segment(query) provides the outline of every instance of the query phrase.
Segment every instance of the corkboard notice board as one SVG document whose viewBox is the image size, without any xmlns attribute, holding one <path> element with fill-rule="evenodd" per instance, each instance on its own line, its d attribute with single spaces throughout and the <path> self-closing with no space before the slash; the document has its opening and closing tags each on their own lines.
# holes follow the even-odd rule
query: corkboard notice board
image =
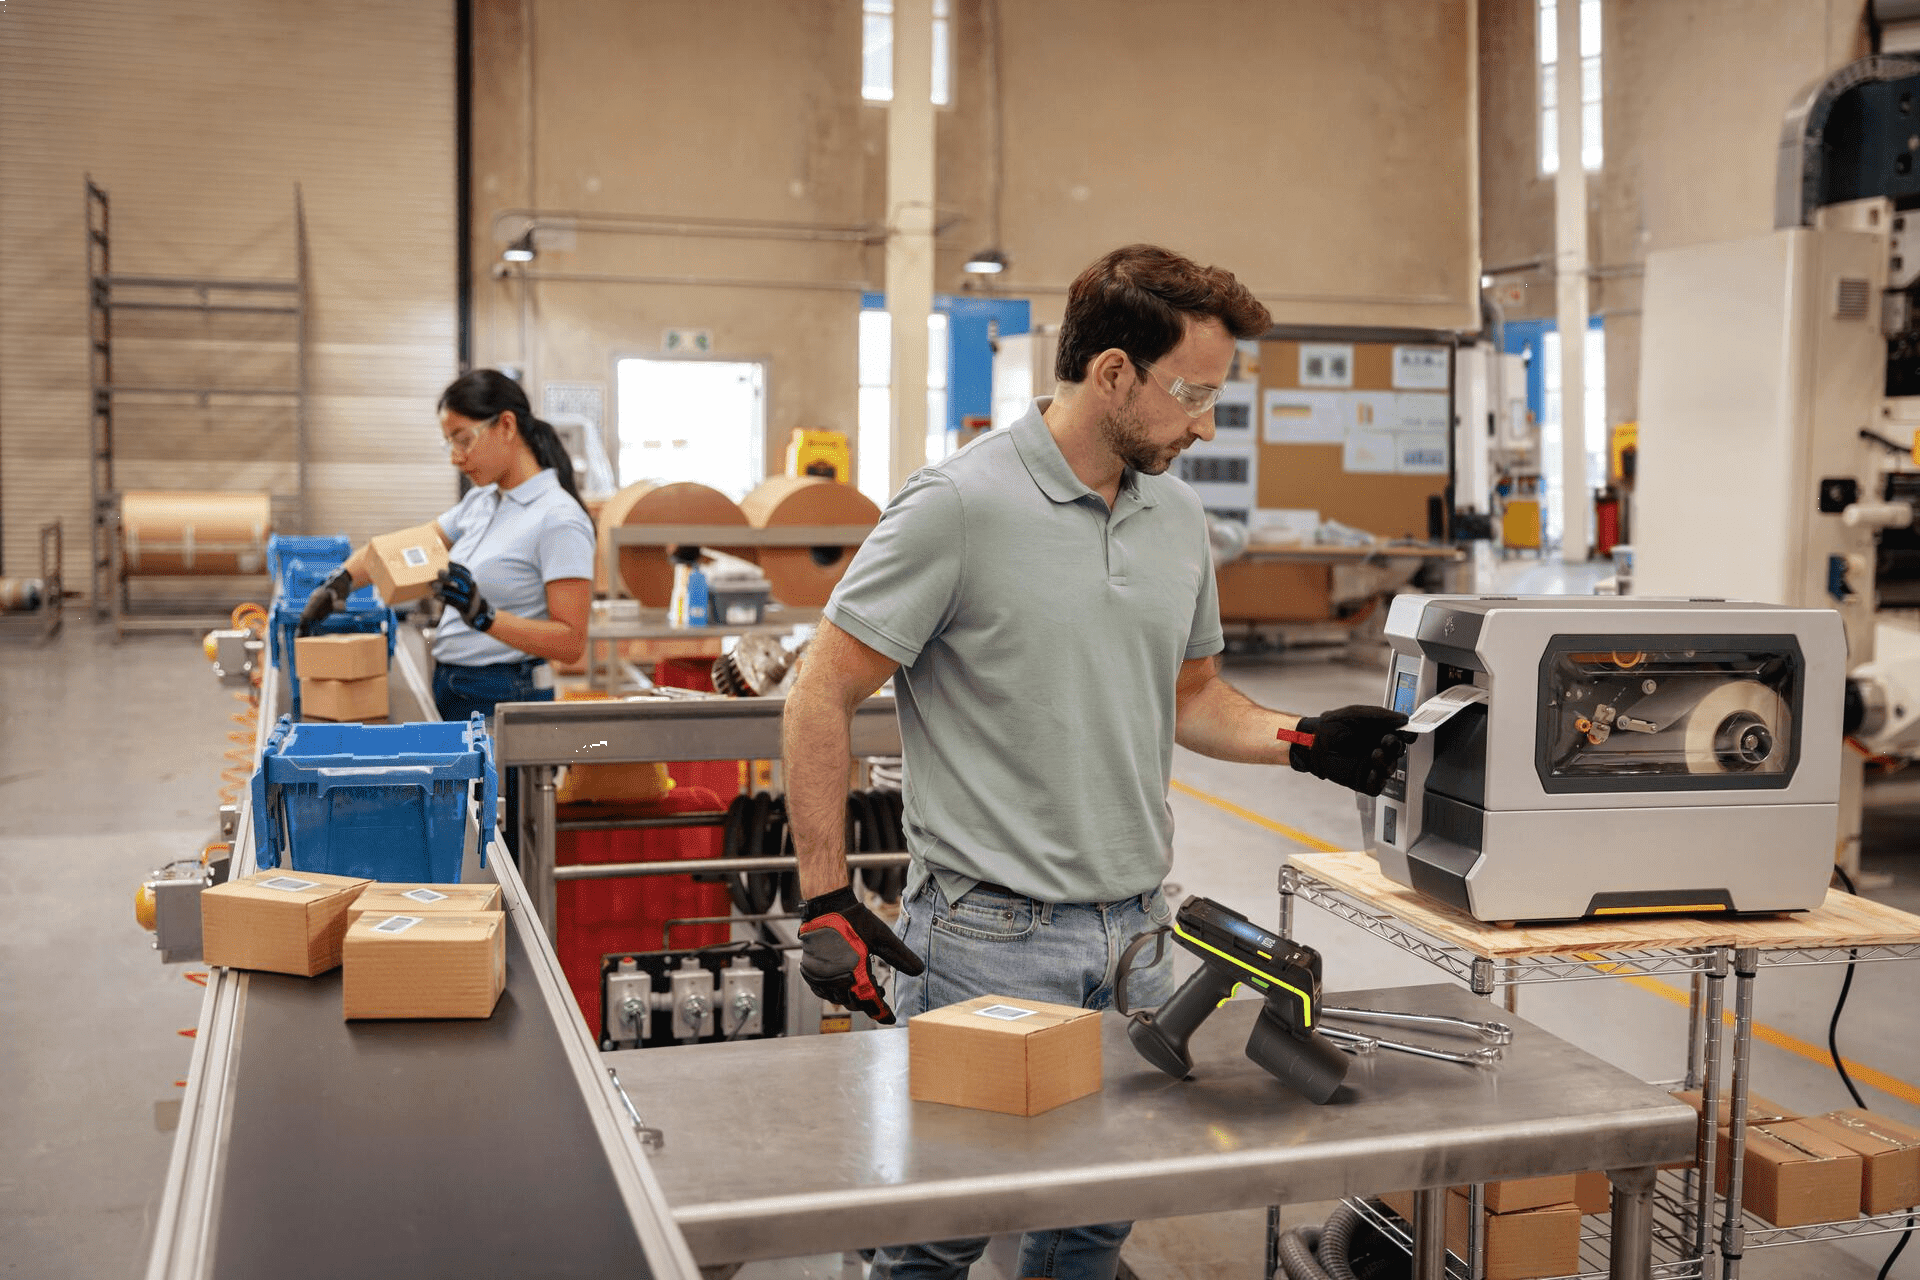
<svg viewBox="0 0 1920 1280">
<path fill-rule="evenodd" d="M 1261 343 L 1258 416 L 1262 427 L 1257 466 L 1257 507 L 1261 509 L 1313 509 L 1325 520 L 1334 520 L 1386 538 L 1427 538 L 1427 500 L 1445 494 L 1447 474 L 1358 473 L 1346 471 L 1343 445 L 1335 443 L 1269 443 L 1266 438 L 1264 416 L 1267 390 L 1301 388 L 1301 342 L 1268 341 Z M 1342 390 L 1389 393 L 1406 389 L 1394 387 L 1394 342 L 1358 342 L 1347 344 L 1352 350 L 1351 386 Z"/>
</svg>

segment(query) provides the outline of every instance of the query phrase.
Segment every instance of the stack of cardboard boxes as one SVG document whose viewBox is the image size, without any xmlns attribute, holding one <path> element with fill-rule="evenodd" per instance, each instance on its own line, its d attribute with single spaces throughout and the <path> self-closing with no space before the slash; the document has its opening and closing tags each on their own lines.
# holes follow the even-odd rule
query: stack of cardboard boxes
<svg viewBox="0 0 1920 1280">
<path fill-rule="evenodd" d="M 385 722 L 389 714 L 387 637 L 379 632 L 300 637 L 295 640 L 296 664 L 300 680 L 301 712 L 304 719 L 327 721 Z"/>
<path fill-rule="evenodd" d="M 1920 1204 L 1920 1129 L 1883 1115 L 1859 1109 L 1840 1110 L 1806 1118 L 1762 1097 L 1749 1095 L 1742 1190 L 1742 1207 L 1777 1227 L 1794 1227 L 1894 1212 Z M 1725 1158 L 1731 1132 L 1724 1118 L 1717 1132 L 1716 1190 L 1724 1194 L 1731 1179 Z M 1702 1105 L 1697 1090 L 1675 1094 L 1698 1110 Z"/>
<path fill-rule="evenodd" d="M 347 1019 L 489 1018 L 506 984 L 506 929 L 498 885 L 387 884 L 310 872 L 277 870 L 259 873 L 205 890 L 201 896 L 204 954 L 207 964 L 312 977 L 343 968 L 343 1013 Z"/>
<path fill-rule="evenodd" d="M 1484 1184 L 1482 1235 L 1487 1280 L 1522 1280 L 1569 1275 L 1579 1271 L 1582 1214 L 1608 1211 L 1609 1184 L 1603 1173 L 1508 1180 Z M 1450 1188 L 1446 1198 L 1445 1236 L 1448 1249 L 1459 1257 L 1466 1257 L 1470 1204 L 1465 1187 Z M 1413 1219 L 1413 1193 L 1397 1191 L 1380 1198 L 1405 1220 Z"/>
</svg>

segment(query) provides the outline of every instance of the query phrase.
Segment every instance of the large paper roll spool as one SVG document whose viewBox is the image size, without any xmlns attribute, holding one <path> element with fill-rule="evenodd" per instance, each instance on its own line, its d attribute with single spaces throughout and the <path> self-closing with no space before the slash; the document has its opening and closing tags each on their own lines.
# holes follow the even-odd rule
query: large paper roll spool
<svg viewBox="0 0 1920 1280">
<path fill-rule="evenodd" d="M 599 564 L 605 565 L 612 529 L 625 526 L 694 525 L 730 525 L 744 527 L 749 523 L 740 506 L 719 491 L 691 481 L 661 485 L 642 481 L 624 488 L 604 503 L 597 520 Z M 627 546 L 619 549 L 617 574 L 629 593 L 647 607 L 664 608 L 669 604 L 673 582 L 673 564 L 666 546 Z M 750 559 L 751 551 L 741 547 L 714 547 Z"/>
<path fill-rule="evenodd" d="M 794 526 L 855 525 L 871 528 L 879 520 L 880 508 L 853 487 L 817 477 L 780 476 L 766 480 L 740 503 L 748 521 L 758 529 Z M 814 547 L 760 547 L 757 558 L 775 600 L 792 608 L 822 608 L 847 568 L 857 544 Z"/>
<path fill-rule="evenodd" d="M 208 576 L 265 573 L 267 538 L 272 531 L 271 499 L 268 493 L 129 491 L 120 496 L 122 569 L 125 576 Z"/>
</svg>

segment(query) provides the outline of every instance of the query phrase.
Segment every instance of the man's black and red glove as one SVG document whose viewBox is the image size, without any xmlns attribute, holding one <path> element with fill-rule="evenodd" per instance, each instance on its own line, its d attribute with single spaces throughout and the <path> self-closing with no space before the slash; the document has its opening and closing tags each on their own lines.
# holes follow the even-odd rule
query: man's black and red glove
<svg viewBox="0 0 1920 1280">
<path fill-rule="evenodd" d="M 1299 721 L 1297 730 L 1280 730 L 1276 737 L 1291 744 L 1289 758 L 1292 769 L 1309 773 L 1370 796 L 1378 796 L 1403 757 L 1410 737 L 1401 730 L 1408 717 L 1387 708 L 1357 703 Z"/>
<path fill-rule="evenodd" d="M 895 1023 L 895 1017 L 871 971 L 870 960 L 876 956 L 896 970 L 911 976 L 924 973 L 924 963 L 901 939 L 860 902 L 849 885 L 804 903 L 799 935 L 802 951 L 802 974 L 809 987 L 823 1000 L 844 1008 L 859 1010 L 883 1025 Z"/>
</svg>

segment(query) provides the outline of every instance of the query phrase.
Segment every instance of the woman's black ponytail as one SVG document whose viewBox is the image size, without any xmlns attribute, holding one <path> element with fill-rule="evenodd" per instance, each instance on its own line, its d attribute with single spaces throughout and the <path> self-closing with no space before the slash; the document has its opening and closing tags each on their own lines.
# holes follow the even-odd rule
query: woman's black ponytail
<svg viewBox="0 0 1920 1280">
<path fill-rule="evenodd" d="M 541 467 L 554 469 L 562 487 L 585 509 L 577 484 L 571 460 L 552 425 L 534 416 L 526 393 L 517 382 L 495 369 L 481 368 L 463 374 L 447 387 L 438 401 L 438 409 L 452 411 L 475 421 L 486 421 L 509 411 L 514 412 L 521 434 Z"/>
</svg>

